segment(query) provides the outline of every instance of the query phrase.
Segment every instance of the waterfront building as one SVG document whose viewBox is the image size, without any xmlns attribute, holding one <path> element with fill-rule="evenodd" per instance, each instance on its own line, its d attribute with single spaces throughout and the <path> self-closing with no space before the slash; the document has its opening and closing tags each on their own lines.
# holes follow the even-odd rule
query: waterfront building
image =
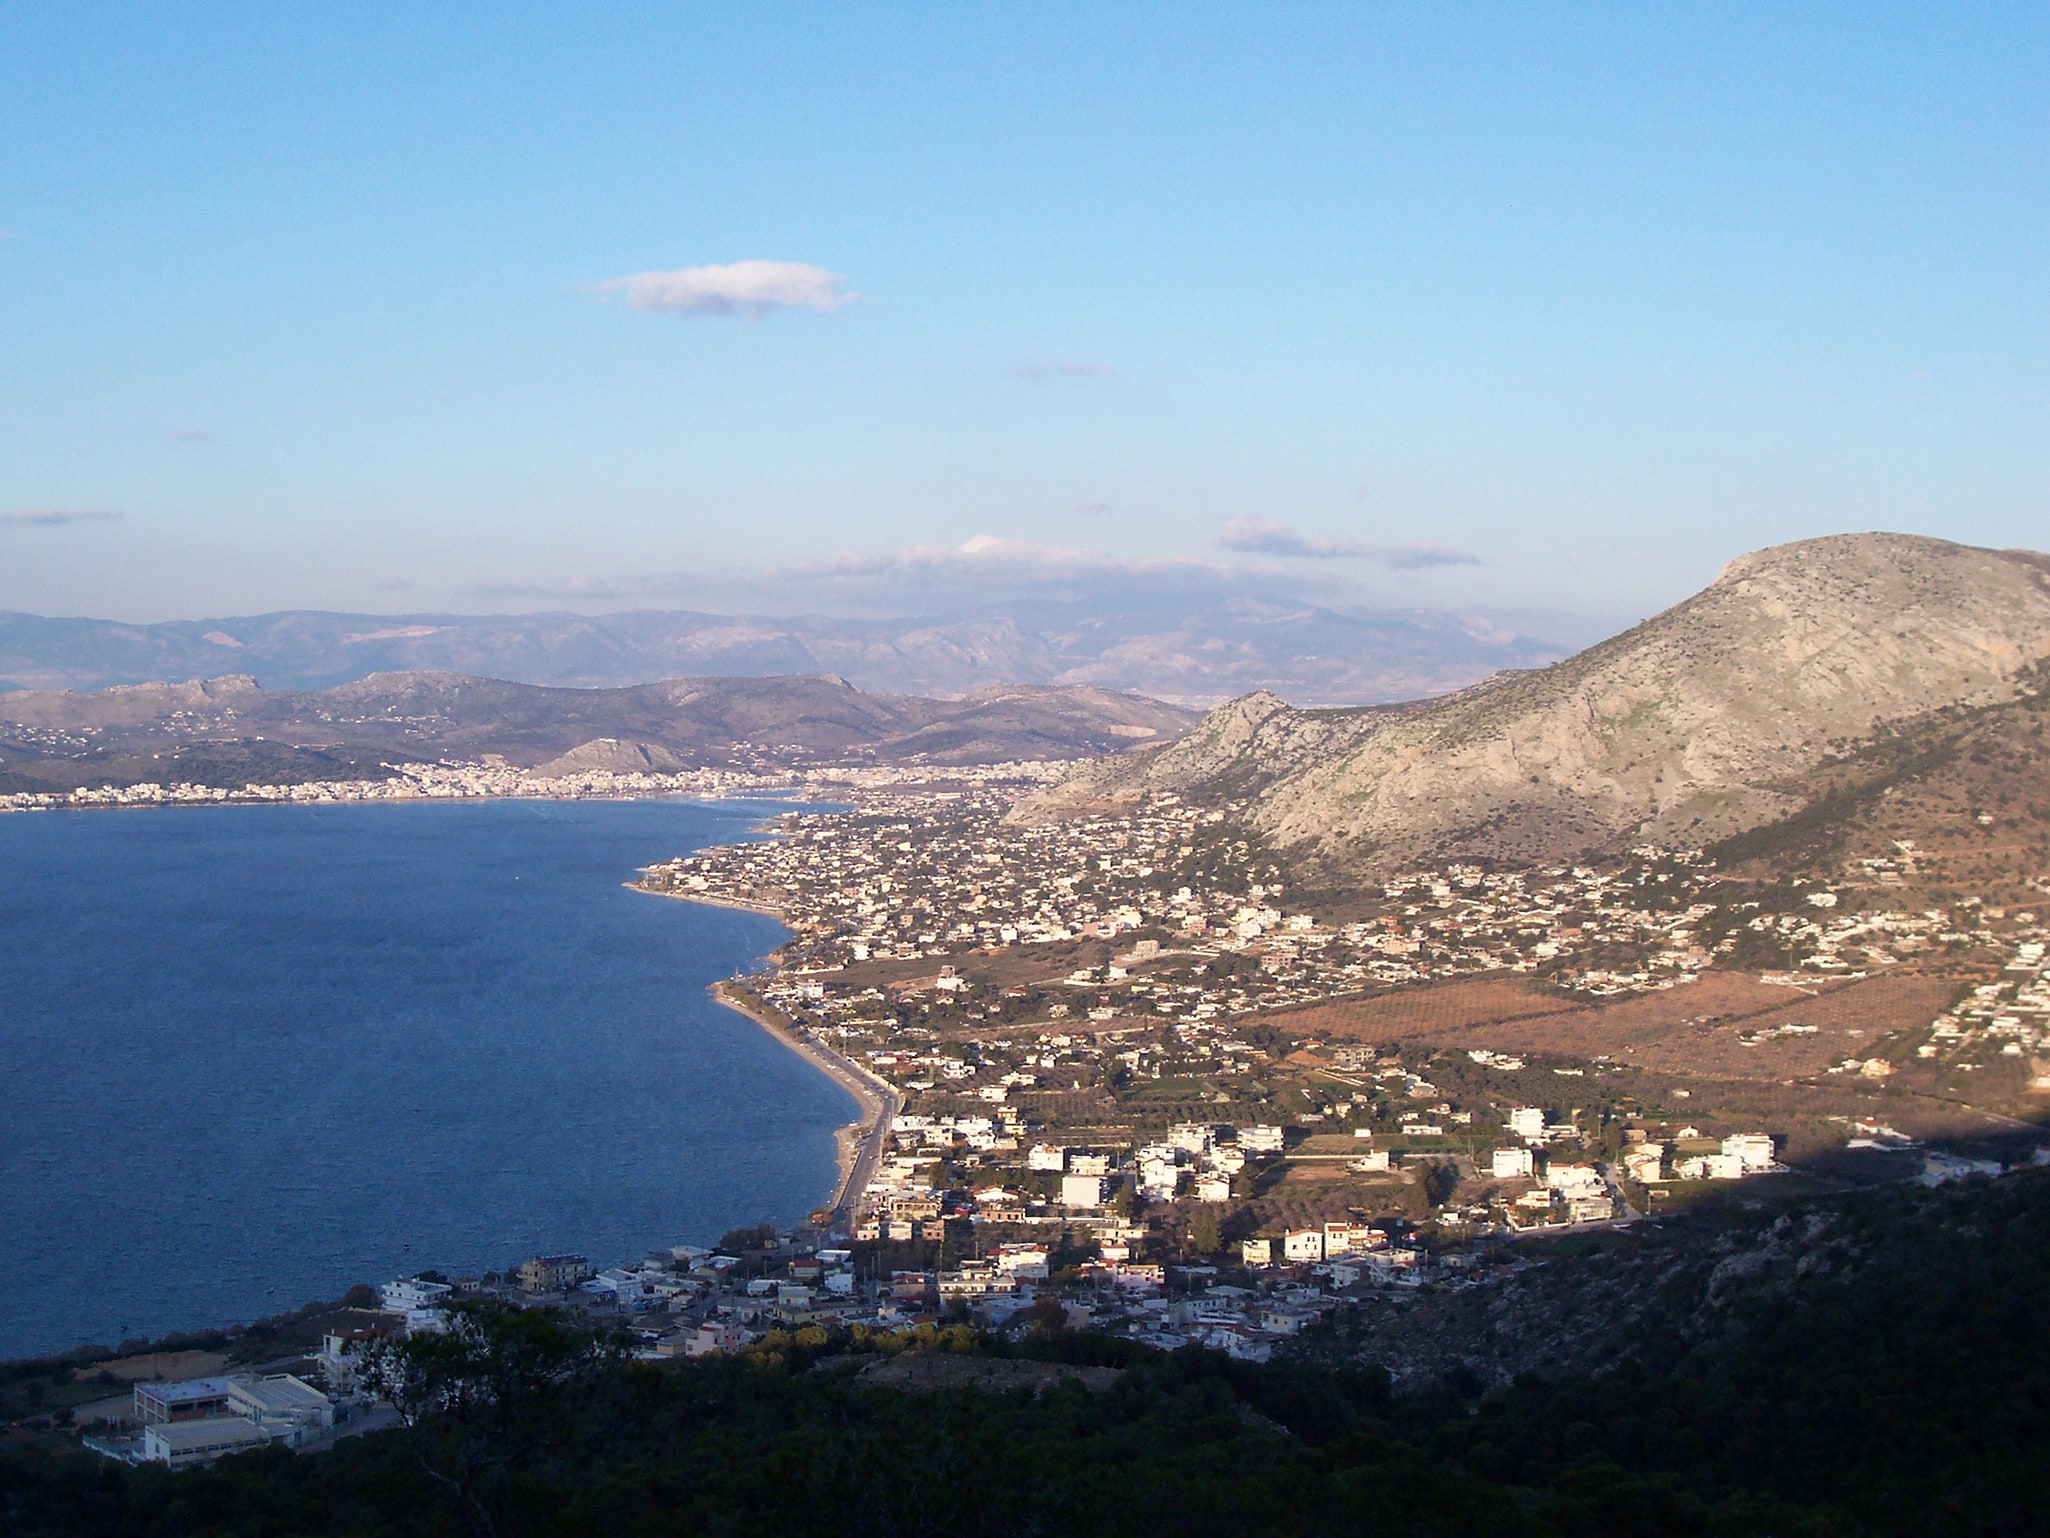
<svg viewBox="0 0 2050 1538">
<path fill-rule="evenodd" d="M 596 1272 L 587 1257 L 579 1254 L 536 1257 L 523 1263 L 517 1274 L 522 1290 L 532 1293 L 552 1292 L 575 1286 L 591 1278 Z"/>
</svg>

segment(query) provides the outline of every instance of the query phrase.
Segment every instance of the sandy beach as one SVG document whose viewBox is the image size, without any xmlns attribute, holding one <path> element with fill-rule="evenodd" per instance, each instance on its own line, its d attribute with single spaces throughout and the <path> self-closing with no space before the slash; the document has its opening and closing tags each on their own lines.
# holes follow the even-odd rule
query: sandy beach
<svg viewBox="0 0 2050 1538">
<path fill-rule="evenodd" d="M 713 985 L 710 991 L 716 1001 L 753 1021 L 780 1043 L 801 1056 L 855 1096 L 863 1109 L 864 1117 L 841 1127 L 835 1133 L 839 1181 L 829 1209 L 835 1227 L 845 1227 L 851 1220 L 855 1200 L 869 1182 L 891 1122 L 902 1102 L 895 1089 L 868 1074 L 847 1058 L 807 1036 L 794 1031 L 728 980 Z"/>
<path fill-rule="evenodd" d="M 777 920 L 789 927 L 784 912 L 765 904 L 755 904 L 693 892 L 677 892 L 648 885 L 642 880 L 625 883 L 630 889 L 646 894 L 734 911 L 745 912 Z"/>
<path fill-rule="evenodd" d="M 855 1200 L 871 1179 L 891 1122 L 902 1104 L 895 1089 L 822 1043 L 793 1029 L 789 1023 L 765 1009 L 739 986 L 739 979 L 726 979 L 710 988 L 714 1000 L 744 1016 L 853 1094 L 862 1107 L 864 1116 L 835 1130 L 839 1180 L 829 1208 L 834 1227 L 850 1225 Z M 637 881 L 627 884 L 631 889 L 655 896 L 771 917 L 789 928 L 787 917 L 776 908 L 703 894 L 669 891 Z"/>
</svg>

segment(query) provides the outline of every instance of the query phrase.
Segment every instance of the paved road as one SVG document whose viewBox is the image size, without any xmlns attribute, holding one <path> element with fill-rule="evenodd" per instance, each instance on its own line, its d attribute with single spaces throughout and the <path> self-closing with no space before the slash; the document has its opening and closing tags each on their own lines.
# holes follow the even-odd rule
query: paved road
<svg viewBox="0 0 2050 1538">
<path fill-rule="evenodd" d="M 867 1106 L 875 1107 L 873 1119 L 861 1142 L 831 1213 L 830 1224 L 835 1230 L 851 1233 L 855 1210 L 861 1194 L 873 1179 L 894 1120 L 903 1103 L 896 1089 L 866 1073 L 849 1059 L 812 1034 L 804 1033 L 801 1041 Z"/>
</svg>

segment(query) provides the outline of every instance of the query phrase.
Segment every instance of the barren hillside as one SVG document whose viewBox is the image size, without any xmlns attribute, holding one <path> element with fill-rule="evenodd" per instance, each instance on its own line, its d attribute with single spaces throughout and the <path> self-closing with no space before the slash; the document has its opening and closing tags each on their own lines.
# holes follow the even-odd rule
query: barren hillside
<svg viewBox="0 0 2050 1538">
<path fill-rule="evenodd" d="M 2050 556 L 1979 549 L 1905 535 L 1867 534 L 1812 540 L 1757 552 L 1731 563 L 1708 589 L 1630 631 L 1544 670 L 1502 675 L 1438 702 L 1363 710 L 1299 711 L 1266 694 L 1221 706 L 1182 742 L 1087 768 L 1025 813 L 1050 816 L 1155 790 L 1252 799 L 1249 820 L 1275 843 L 1328 870 L 1378 869 L 1426 858 L 1547 859 L 1638 840 L 1703 845 L 1790 815 L 1804 804 L 1796 782 L 1828 756 L 1946 707 L 1995 705 L 2024 693 L 2031 667 L 2050 653 Z"/>
</svg>

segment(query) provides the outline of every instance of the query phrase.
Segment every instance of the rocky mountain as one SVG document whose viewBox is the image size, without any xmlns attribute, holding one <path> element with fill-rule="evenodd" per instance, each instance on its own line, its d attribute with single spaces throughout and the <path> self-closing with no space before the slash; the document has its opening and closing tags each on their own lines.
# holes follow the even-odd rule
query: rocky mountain
<svg viewBox="0 0 2050 1538">
<path fill-rule="evenodd" d="M 877 692 L 956 697 L 1004 684 L 1077 685 L 1132 692 L 1206 706 L 1255 688 L 1273 689 L 1305 704 L 1377 702 L 1445 692 L 1507 667 L 1526 667 L 1564 655 L 1564 648 L 1477 620 L 1424 611 L 1347 614 L 1311 605 L 1248 599 L 1176 603 L 1155 596 L 1114 613 L 1075 603 L 1036 603 L 953 616 L 874 620 L 744 617 L 653 611 L 591 616 L 572 614 L 376 616 L 301 611 L 144 625 L 0 613 L 0 689 L 89 689 L 235 673 L 252 675 L 269 690 L 320 691 L 382 672 L 451 672 L 562 687 L 613 688 L 690 676 L 755 677 L 830 673 Z"/>
<path fill-rule="evenodd" d="M 177 779 L 228 784 L 375 773 L 383 760 L 479 759 L 495 753 L 515 765 L 553 770 L 675 768 L 694 765 L 836 761 L 959 764 L 1090 756 L 1176 735 L 1196 719 L 1193 711 L 1085 686 L 991 688 L 954 701 L 865 693 L 839 678 L 683 679 L 619 689 L 552 688 L 442 673 L 381 674 L 324 692 L 268 692 L 246 675 L 80 693 L 42 691 L 0 694 L 0 789 Z"/>
<path fill-rule="evenodd" d="M 1938 711 L 1996 706 L 2033 690 L 2035 665 L 2050 654 L 2050 557 L 1886 533 L 1818 539 L 1764 550 L 1733 561 L 1706 590 L 1627 632 L 1542 670 L 1505 674 L 1436 701 L 1379 709 L 1304 711 L 1262 692 L 1228 703 L 1175 745 L 1132 753 L 1083 770 L 1020 815 L 1056 815 L 1157 790 L 1249 799 L 1251 824 L 1314 871 L 1374 871 L 1428 859 L 1544 860 L 1643 841 L 1700 846 L 1794 815 L 1813 794 L 1806 778 L 1831 759 Z"/>
</svg>

